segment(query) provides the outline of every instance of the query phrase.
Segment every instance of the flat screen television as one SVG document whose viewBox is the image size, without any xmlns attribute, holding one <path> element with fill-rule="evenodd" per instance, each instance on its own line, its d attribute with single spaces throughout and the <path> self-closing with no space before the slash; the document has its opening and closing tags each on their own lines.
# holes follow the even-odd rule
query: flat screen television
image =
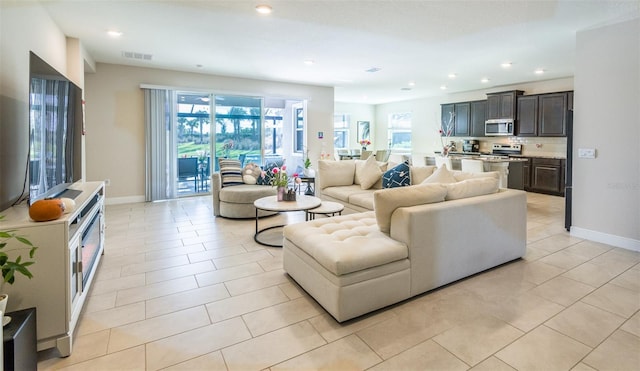
<svg viewBox="0 0 640 371">
<path fill-rule="evenodd" d="M 31 51 L 30 56 L 29 122 L 29 182 L 30 186 L 29 199 L 30 204 L 40 199 L 54 197 L 68 197 L 73 198 L 78 194 L 71 191 L 67 192 L 67 187 L 82 178 L 81 152 L 83 123 L 82 90 L 63 75 Z"/>
</svg>

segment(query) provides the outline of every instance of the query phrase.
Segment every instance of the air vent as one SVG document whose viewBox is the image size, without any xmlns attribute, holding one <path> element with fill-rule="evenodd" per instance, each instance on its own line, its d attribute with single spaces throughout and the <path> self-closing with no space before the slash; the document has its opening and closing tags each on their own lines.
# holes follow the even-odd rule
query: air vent
<svg viewBox="0 0 640 371">
<path fill-rule="evenodd" d="M 399 90 L 404 91 L 410 91 L 413 89 L 408 87 L 404 87 Z"/>
<path fill-rule="evenodd" d="M 122 54 L 123 57 L 131 59 L 134 59 L 146 61 L 151 61 L 152 59 L 152 55 L 150 54 L 141 53 L 135 52 L 123 51 Z"/>
<path fill-rule="evenodd" d="M 372 67 L 370 68 L 365 70 L 365 72 L 373 73 L 377 72 L 381 70 L 381 68 L 376 67 Z"/>
</svg>

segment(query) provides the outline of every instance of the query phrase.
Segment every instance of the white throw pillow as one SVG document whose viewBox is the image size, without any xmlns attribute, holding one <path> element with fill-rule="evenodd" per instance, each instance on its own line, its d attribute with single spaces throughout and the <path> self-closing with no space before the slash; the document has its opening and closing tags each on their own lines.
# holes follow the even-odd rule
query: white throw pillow
<svg viewBox="0 0 640 371">
<path fill-rule="evenodd" d="M 411 179 L 412 185 L 416 185 L 421 183 L 432 174 L 437 167 L 435 166 L 411 166 L 410 170 L 411 172 Z"/>
<path fill-rule="evenodd" d="M 498 192 L 499 186 L 499 180 L 493 177 L 480 177 L 478 178 L 473 178 L 461 181 L 456 183 L 446 184 L 447 191 L 446 200 L 453 200 L 495 193 Z"/>
<path fill-rule="evenodd" d="M 441 183 L 445 184 L 457 182 L 452 173 L 448 170 L 446 166 L 442 166 L 435 170 L 432 175 L 425 179 L 421 184 L 437 183 Z"/>
<path fill-rule="evenodd" d="M 482 172 L 478 173 L 466 172 L 456 170 L 452 171 L 451 172 L 457 182 L 469 179 L 481 178 L 486 177 L 492 177 L 496 179 L 500 178 L 498 171 Z"/>
<path fill-rule="evenodd" d="M 368 189 L 372 187 L 381 177 L 383 172 L 381 170 L 379 165 L 374 156 L 370 156 L 367 160 L 361 161 L 356 161 L 355 178 L 355 184 L 360 184 L 362 189 Z"/>
<path fill-rule="evenodd" d="M 398 208 L 425 204 L 444 201 L 448 190 L 444 184 L 422 184 L 420 185 L 383 189 L 374 192 L 374 209 L 379 230 L 385 233 L 389 233 L 392 213 Z"/>
<path fill-rule="evenodd" d="M 321 189 L 332 186 L 346 186 L 354 184 L 355 166 L 355 160 L 349 160 L 337 161 L 329 160 L 321 160 L 317 163 L 319 164 L 318 185 Z"/>
</svg>

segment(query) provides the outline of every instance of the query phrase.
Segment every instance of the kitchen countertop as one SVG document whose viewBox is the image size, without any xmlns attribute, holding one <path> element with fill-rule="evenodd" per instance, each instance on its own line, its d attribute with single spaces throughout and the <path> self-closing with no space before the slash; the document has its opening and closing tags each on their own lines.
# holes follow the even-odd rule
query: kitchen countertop
<svg viewBox="0 0 640 371">
<path fill-rule="evenodd" d="M 503 158 L 489 157 L 483 157 L 480 155 L 492 156 L 488 153 L 459 153 L 455 152 L 448 155 L 452 160 L 467 159 L 474 159 L 489 163 L 501 163 L 520 162 L 524 162 L 528 161 L 524 156 L 502 157 Z M 438 152 L 433 157 L 441 155 Z"/>
<path fill-rule="evenodd" d="M 552 155 L 528 155 L 523 154 L 519 155 L 510 155 L 513 157 L 535 158 L 555 159 L 557 159 L 566 160 L 566 156 Z"/>
</svg>

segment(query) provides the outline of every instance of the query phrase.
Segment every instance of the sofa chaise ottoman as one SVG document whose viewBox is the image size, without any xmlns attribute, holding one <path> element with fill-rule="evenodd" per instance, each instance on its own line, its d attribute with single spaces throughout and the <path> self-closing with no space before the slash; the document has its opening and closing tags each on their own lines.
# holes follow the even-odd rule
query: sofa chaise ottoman
<svg viewBox="0 0 640 371">
<path fill-rule="evenodd" d="M 497 179 L 493 178 L 471 179 L 452 184 L 428 184 L 374 191 L 374 210 L 289 225 L 284 228 L 283 266 L 286 272 L 339 322 L 345 321 L 521 257 L 526 253 L 526 192 L 499 188 Z M 489 194 L 476 195 L 478 188 L 473 183 L 494 183 Z M 465 193 L 474 195 L 466 198 Z"/>
</svg>

